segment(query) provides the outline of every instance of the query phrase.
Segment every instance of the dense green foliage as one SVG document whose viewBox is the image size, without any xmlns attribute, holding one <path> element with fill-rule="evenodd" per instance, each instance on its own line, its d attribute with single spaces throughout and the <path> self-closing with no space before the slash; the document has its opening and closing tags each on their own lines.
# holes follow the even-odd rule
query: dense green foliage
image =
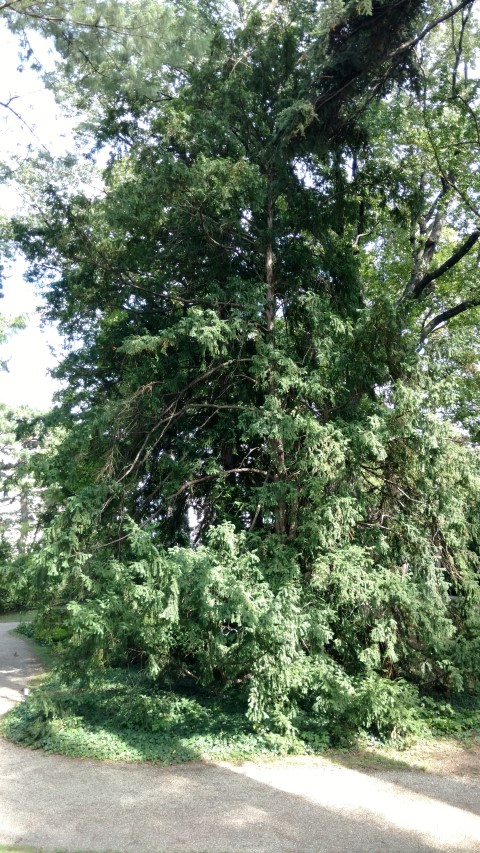
<svg viewBox="0 0 480 853">
<path fill-rule="evenodd" d="M 42 498 L 36 485 L 32 464 L 32 452 L 37 444 L 37 439 L 31 425 L 32 413 L 27 407 L 13 411 L 0 403 L 0 614 L 27 604 L 29 599 L 27 566 L 29 561 L 29 551 L 39 534 L 39 526 L 37 514 Z"/>
<path fill-rule="evenodd" d="M 449 5 L 379 2 L 322 4 L 315 15 L 308 2 L 265 10 L 188 7 L 195 52 L 184 41 L 181 68 L 172 52 L 179 33 L 167 27 L 152 70 L 159 69 L 156 94 L 137 85 L 136 65 L 116 76 L 98 60 L 94 76 L 63 47 L 65 68 L 77 67 L 77 103 L 84 106 L 96 87 L 86 126 L 94 144 L 111 146 L 104 195 L 69 190 L 64 164 L 43 183 L 43 216 L 13 224 L 17 241 L 31 262 L 31 275 L 45 284 L 46 312 L 74 344 L 57 373 L 69 383 L 51 420 L 68 426 L 55 454 L 38 462 L 48 492 L 44 536 L 33 574 L 46 621 L 58 612 L 69 639 L 63 657 L 63 678 L 94 678 L 113 667 L 140 666 L 151 679 L 189 679 L 207 688 L 240 693 L 253 724 L 285 731 L 366 728 L 383 735 L 407 729 L 419 710 L 418 691 L 473 692 L 478 689 L 480 650 L 477 416 L 478 235 L 478 80 L 471 79 L 476 27 L 470 2 L 449 15 Z M 443 27 L 428 25 L 446 15 Z"/>
<path fill-rule="evenodd" d="M 250 724 L 245 715 L 248 691 L 237 688 L 206 690 L 186 679 L 158 688 L 136 667 L 115 670 L 98 670 L 95 678 L 88 686 L 83 679 L 72 679 L 67 685 L 55 675 L 49 677 L 22 703 L 9 713 L 2 723 L 2 730 L 12 741 L 75 757 L 86 757 L 116 761 L 152 761 L 167 764 L 203 759 L 256 759 L 260 757 L 323 752 L 328 748 L 350 746 L 355 738 L 356 746 L 378 749 L 384 746 L 385 735 L 389 735 L 395 748 L 407 746 L 418 738 L 427 739 L 432 735 L 454 737 L 469 745 L 478 741 L 478 707 L 474 700 L 464 697 L 453 704 L 437 696 L 419 699 L 405 691 L 408 701 L 403 704 L 393 692 L 384 691 L 383 712 L 380 720 L 381 702 L 377 704 L 377 724 L 358 737 L 358 719 L 352 706 L 348 715 L 341 714 L 320 719 L 302 718 L 295 732 L 276 733 Z M 48 670 L 62 651 L 61 630 L 24 623 L 16 630 L 35 641 L 35 647 Z M 376 757 L 389 763 L 388 752 L 381 751 Z M 363 704 L 360 696 L 356 710 L 357 716 Z"/>
</svg>

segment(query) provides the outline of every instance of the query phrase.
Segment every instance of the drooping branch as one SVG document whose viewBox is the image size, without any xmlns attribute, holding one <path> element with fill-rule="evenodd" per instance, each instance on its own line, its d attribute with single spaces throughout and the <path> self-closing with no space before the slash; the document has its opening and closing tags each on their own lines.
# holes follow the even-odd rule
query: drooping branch
<svg viewBox="0 0 480 853">
<path fill-rule="evenodd" d="M 0 2 L 0 12 L 6 12 L 15 13 L 18 17 L 34 20 L 42 21 L 48 24 L 69 24 L 87 30 L 94 30 L 111 32 L 117 35 L 127 35 L 133 32 L 133 28 L 118 28 L 114 25 L 107 23 L 102 23 L 99 17 L 91 21 L 78 19 L 69 17 L 70 8 L 65 4 L 64 8 L 58 6 L 54 3 L 49 4 L 45 3 L 41 4 L 33 3 L 26 5 L 16 0 L 4 0 L 4 2 Z M 89 11 L 88 7 L 85 7 L 85 11 Z"/>
</svg>

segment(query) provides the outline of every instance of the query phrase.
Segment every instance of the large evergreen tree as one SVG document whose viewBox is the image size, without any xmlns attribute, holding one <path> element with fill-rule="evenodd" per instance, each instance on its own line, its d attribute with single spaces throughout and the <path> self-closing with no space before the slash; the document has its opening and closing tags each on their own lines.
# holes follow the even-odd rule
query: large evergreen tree
<svg viewBox="0 0 480 853">
<path fill-rule="evenodd" d="M 415 2 L 338 3 L 187 9 L 200 34 L 197 54 L 185 48 L 180 68 L 164 38 L 164 54 L 155 56 L 158 85 L 141 87 L 135 73 L 115 76 L 116 98 L 109 73 L 91 76 L 75 59 L 75 38 L 65 61 L 76 66 L 80 103 L 97 87 L 88 132 L 111 150 L 103 197 L 95 199 L 48 181 L 40 220 L 16 224 L 17 239 L 32 263 L 32 276 L 46 282 L 47 313 L 76 344 L 57 372 L 69 384 L 57 415 L 71 424 L 48 475 L 58 484 L 58 503 L 38 557 L 37 575 L 46 605 L 66 604 L 72 639 L 66 665 L 90 667 L 140 658 L 152 673 L 189 673 L 204 683 L 247 684 L 251 718 L 278 724 L 303 717 L 318 723 L 342 713 L 360 724 L 395 725 L 395 702 L 409 701 L 411 684 L 450 690 L 473 689 L 478 681 L 478 466 L 475 413 L 476 378 L 478 179 L 473 156 L 478 147 L 477 81 L 468 79 L 474 56 L 472 2 L 452 6 Z"/>
</svg>

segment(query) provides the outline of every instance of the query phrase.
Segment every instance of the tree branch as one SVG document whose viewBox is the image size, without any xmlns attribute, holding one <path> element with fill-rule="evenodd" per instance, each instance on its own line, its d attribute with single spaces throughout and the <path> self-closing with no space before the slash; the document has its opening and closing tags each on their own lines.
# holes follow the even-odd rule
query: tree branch
<svg viewBox="0 0 480 853">
<path fill-rule="evenodd" d="M 269 473 L 263 469 L 243 467 L 239 467 L 221 471 L 219 471 L 213 474 L 207 475 L 185 482 L 177 491 L 166 498 L 166 503 L 170 503 L 191 487 L 203 482 L 221 477 L 226 477 L 232 474 L 249 473 L 266 475 Z"/>
<path fill-rule="evenodd" d="M 26 6 L 16 0 L 5 0 L 5 2 L 0 2 L 0 12 L 7 10 L 14 13 L 19 16 L 23 16 L 35 20 L 44 21 L 47 23 L 64 23 L 76 26 L 83 29 L 95 30 L 111 32 L 118 35 L 128 35 L 134 32 L 134 28 L 118 28 L 107 23 L 103 24 L 99 20 L 91 21 L 83 21 L 69 18 L 67 6 L 63 15 L 49 13 L 47 9 L 43 11 L 35 11 L 33 7 L 37 4 L 32 3 Z"/>
<path fill-rule="evenodd" d="M 480 306 L 480 297 L 474 299 L 466 300 L 439 314 L 423 327 L 421 335 L 421 342 L 424 342 L 428 337 L 437 327 L 458 315 L 473 308 Z"/>
<path fill-rule="evenodd" d="M 18 99 L 21 96 L 11 96 L 7 102 L 0 101 L 0 107 L 2 107 L 9 111 L 12 114 L 23 124 L 32 135 L 39 143 L 44 150 L 49 154 L 47 147 L 43 144 L 33 129 L 23 117 L 11 106 L 11 102 Z"/>
<path fill-rule="evenodd" d="M 456 250 L 452 256 L 439 267 L 433 271 L 425 275 L 424 277 L 414 284 L 410 291 L 405 293 L 404 297 L 416 298 L 420 297 L 428 285 L 442 276 L 456 265 L 473 247 L 477 242 L 480 237 L 480 231 L 474 231 L 462 245 Z"/>
<path fill-rule="evenodd" d="M 462 0 L 456 6 L 424 27 L 418 35 L 408 40 L 390 52 L 385 52 L 384 61 L 391 64 L 385 76 L 385 80 L 401 60 L 403 55 L 414 48 L 433 30 L 442 23 L 450 19 L 467 7 L 473 5 L 474 0 Z M 314 103 L 316 113 L 325 105 L 341 96 L 343 92 L 351 87 L 357 80 L 365 75 L 365 67 L 351 74 L 340 86 L 317 97 Z M 361 25 L 355 29 L 349 34 L 348 39 L 354 37 L 360 28 L 372 28 L 375 24 L 375 16 L 368 17 L 364 16 Z M 404 5 L 408 0 L 398 0 L 398 2 L 387 4 L 375 10 L 379 14 L 387 14 L 390 8 Z"/>
<path fill-rule="evenodd" d="M 459 4 L 449 11 L 424 27 L 422 31 L 416 36 L 398 47 L 390 54 L 390 58 L 393 58 L 406 51 L 410 50 L 422 41 L 428 34 L 430 32 L 442 23 L 454 17 L 459 12 L 469 6 L 473 5 L 474 0 L 463 0 Z"/>
</svg>

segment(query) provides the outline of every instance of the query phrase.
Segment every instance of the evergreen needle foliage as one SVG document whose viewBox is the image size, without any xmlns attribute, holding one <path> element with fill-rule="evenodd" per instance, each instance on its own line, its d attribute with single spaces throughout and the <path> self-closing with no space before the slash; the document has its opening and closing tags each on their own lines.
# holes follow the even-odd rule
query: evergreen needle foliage
<svg viewBox="0 0 480 853">
<path fill-rule="evenodd" d="M 32 576 L 45 623 L 59 624 L 66 637 L 61 668 L 63 680 L 90 683 L 112 667 L 135 666 L 163 686 L 184 677 L 211 691 L 238 692 L 252 726 L 287 733 L 365 729 L 381 736 L 410 732 L 419 721 L 420 692 L 473 693 L 478 689 L 480 653 L 478 400 L 478 168 L 478 83 L 473 74 L 477 26 L 470 4 L 373 1 L 308 4 L 302 1 L 268 6 L 177 5 L 179 23 L 164 27 L 159 44 L 140 60 L 131 40 L 132 64 L 114 72 L 107 61 L 125 44 L 115 28 L 103 36 L 112 46 L 101 62 L 102 42 L 85 26 L 65 47 L 59 23 L 53 29 L 65 74 L 75 68 L 75 103 L 90 106 L 86 130 L 96 146 L 110 145 L 104 193 L 96 198 L 71 186 L 74 164 L 61 164 L 39 184 L 41 215 L 12 224 L 17 242 L 31 262 L 31 277 L 44 282 L 48 314 L 74 344 L 56 373 L 69 383 L 51 420 L 62 425 L 55 452 L 38 459 L 38 475 L 46 488 L 43 541 L 34 558 Z M 136 711 L 143 721 L 160 718 L 161 694 L 146 694 Z M 136 73 L 149 61 L 143 88 Z"/>
</svg>

